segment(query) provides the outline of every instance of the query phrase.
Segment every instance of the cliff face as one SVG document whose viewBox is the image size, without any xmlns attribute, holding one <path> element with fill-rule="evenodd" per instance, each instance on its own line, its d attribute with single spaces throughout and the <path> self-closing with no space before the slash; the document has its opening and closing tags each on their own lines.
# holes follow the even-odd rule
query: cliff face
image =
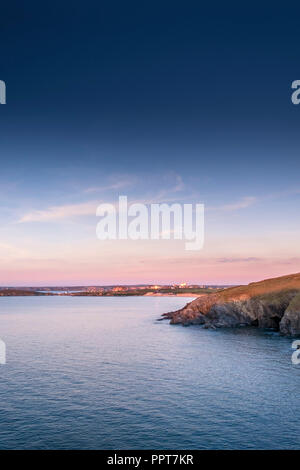
<svg viewBox="0 0 300 470">
<path fill-rule="evenodd" d="M 195 324 L 202 324 L 205 328 L 252 326 L 256 326 L 260 328 L 272 328 L 278 330 L 285 335 L 297 336 L 300 335 L 300 273 L 266 280 L 260 282 L 252 283 L 246 286 L 239 286 L 222 290 L 216 293 L 204 295 L 187 304 L 183 309 L 165 314 L 163 316 L 170 319 L 172 324 L 176 324 L 180 323 L 184 325 Z"/>
</svg>

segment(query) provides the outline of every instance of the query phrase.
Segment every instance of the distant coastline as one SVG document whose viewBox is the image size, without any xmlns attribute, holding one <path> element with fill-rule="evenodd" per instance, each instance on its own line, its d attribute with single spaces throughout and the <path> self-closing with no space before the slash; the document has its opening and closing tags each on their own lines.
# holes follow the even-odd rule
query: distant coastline
<svg viewBox="0 0 300 470">
<path fill-rule="evenodd" d="M 137 285 L 123 286 L 119 285 L 111 286 L 93 286 L 43 287 L 0 287 L 0 297 L 15 296 L 88 296 L 99 297 L 116 296 L 120 297 L 135 296 L 156 296 L 199 297 L 222 290 L 226 286 L 213 286 L 193 285 L 189 286 L 185 283 L 178 285 Z"/>
</svg>

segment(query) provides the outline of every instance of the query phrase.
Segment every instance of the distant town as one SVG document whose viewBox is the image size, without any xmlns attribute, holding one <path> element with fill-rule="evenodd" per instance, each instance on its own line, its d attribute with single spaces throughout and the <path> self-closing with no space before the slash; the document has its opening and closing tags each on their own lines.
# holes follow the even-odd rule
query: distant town
<svg viewBox="0 0 300 470">
<path fill-rule="evenodd" d="M 231 286 L 209 285 L 189 285 L 185 282 L 180 284 L 164 285 L 122 285 L 100 286 L 75 286 L 29 287 L 0 287 L 0 296 L 50 296 L 54 295 L 59 296 L 156 296 L 170 295 L 179 296 L 197 296 L 219 290 Z"/>
</svg>

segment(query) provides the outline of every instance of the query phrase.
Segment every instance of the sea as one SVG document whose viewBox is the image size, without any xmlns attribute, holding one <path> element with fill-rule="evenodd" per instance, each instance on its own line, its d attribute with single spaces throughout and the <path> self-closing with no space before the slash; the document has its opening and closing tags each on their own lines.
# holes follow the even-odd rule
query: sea
<svg viewBox="0 0 300 470">
<path fill-rule="evenodd" d="M 180 297 L 1 297 L 0 302 L 0 337 L 6 346 L 6 364 L 0 364 L 0 449 L 260 449 L 294 449 L 300 447 L 300 410 L 298 396 L 300 389 L 300 366 L 292 363 L 292 340 L 271 331 L 249 328 L 208 330 L 198 326 L 185 327 L 158 320 L 162 314 L 182 307 L 192 299 Z"/>
</svg>

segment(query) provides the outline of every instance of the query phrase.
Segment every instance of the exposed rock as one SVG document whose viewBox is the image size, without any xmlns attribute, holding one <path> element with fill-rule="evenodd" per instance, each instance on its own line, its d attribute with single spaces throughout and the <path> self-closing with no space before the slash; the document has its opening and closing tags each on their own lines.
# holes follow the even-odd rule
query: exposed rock
<svg viewBox="0 0 300 470">
<path fill-rule="evenodd" d="M 300 336 L 300 293 L 298 293 L 291 301 L 286 310 L 282 319 L 280 323 L 280 330 L 282 334 L 293 336 Z"/>
<path fill-rule="evenodd" d="M 189 303 L 181 310 L 164 314 L 164 318 L 170 319 L 170 324 L 180 324 L 184 325 L 199 324 L 207 328 L 254 326 L 261 328 L 271 328 L 279 331 L 285 335 L 300 336 L 300 273 L 262 281 L 244 286 L 238 286 L 202 296 Z"/>
</svg>

